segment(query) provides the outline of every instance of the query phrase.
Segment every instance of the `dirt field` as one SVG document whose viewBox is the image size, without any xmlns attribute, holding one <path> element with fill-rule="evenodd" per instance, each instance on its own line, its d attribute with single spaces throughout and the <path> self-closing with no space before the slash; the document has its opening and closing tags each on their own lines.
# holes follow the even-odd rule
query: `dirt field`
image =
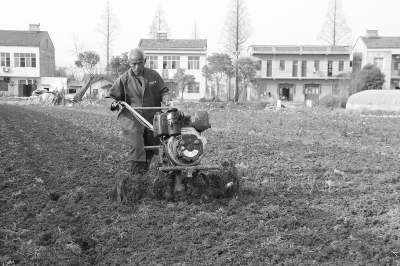
<svg viewBox="0 0 400 266">
<path fill-rule="evenodd" d="M 94 107 L 79 108 L 0 105 L 0 265 L 256 265 L 400 265 L 400 117 L 351 115 L 346 112 L 314 109 L 267 110 L 203 103 L 195 108 L 210 110 L 212 128 L 204 133 L 208 141 L 207 156 L 203 163 L 218 163 L 230 159 L 236 162 L 241 178 L 242 189 L 239 197 L 230 199 L 214 199 L 204 202 L 189 199 L 184 201 L 159 201 L 148 198 L 133 206 L 111 202 L 106 195 L 123 176 L 127 166 L 126 149 L 119 139 L 119 130 L 114 113 Z"/>
</svg>

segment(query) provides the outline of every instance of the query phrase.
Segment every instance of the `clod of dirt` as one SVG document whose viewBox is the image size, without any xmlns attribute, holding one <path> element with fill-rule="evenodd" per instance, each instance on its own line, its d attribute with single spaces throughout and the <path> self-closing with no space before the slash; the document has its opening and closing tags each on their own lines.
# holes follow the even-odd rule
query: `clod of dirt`
<svg viewBox="0 0 400 266">
<path fill-rule="evenodd" d="M 189 199 L 199 199 L 203 201 L 212 198 L 226 198 L 233 197 L 239 193 L 239 178 L 234 162 L 225 162 L 221 165 L 221 169 L 195 172 L 192 178 L 188 178 L 185 174 L 180 171 L 167 173 L 162 172 L 158 170 L 157 161 L 155 158 L 150 165 L 150 169 L 145 175 L 126 175 L 120 180 L 115 188 L 108 192 L 107 196 L 111 201 L 120 202 L 125 205 L 134 205 L 144 198 L 153 198 L 161 200 L 168 200 L 183 201 Z M 184 188 L 178 192 L 174 190 L 174 179 L 179 175 L 183 178 L 182 183 Z"/>
<path fill-rule="evenodd" d="M 39 237 L 39 244 L 42 246 L 46 246 L 54 243 L 54 241 L 52 237 L 52 233 L 50 232 L 45 232 L 47 233 L 40 234 Z"/>
<path fill-rule="evenodd" d="M 79 238 L 75 239 L 75 243 L 77 243 L 80 247 L 82 251 L 86 251 L 95 247 L 97 243 L 96 242 L 94 239 L 90 238 L 82 237 L 83 238 Z"/>
<path fill-rule="evenodd" d="M 52 201 L 57 201 L 60 197 L 60 195 L 58 193 L 52 192 L 50 194 L 49 192 L 49 196 Z"/>
</svg>

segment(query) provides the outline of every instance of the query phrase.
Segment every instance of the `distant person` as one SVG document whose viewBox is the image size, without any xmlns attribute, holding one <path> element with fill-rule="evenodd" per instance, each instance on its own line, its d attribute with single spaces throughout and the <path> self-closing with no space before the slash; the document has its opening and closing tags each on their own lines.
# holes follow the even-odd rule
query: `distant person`
<svg viewBox="0 0 400 266">
<path fill-rule="evenodd" d="M 113 111 L 119 111 L 118 101 L 124 101 L 132 107 L 161 107 L 161 102 L 168 106 L 172 106 L 172 100 L 165 83 L 157 71 L 145 67 L 146 60 L 145 53 L 140 48 L 136 48 L 129 51 L 128 57 L 130 69 L 119 77 L 110 89 L 106 97 L 107 106 Z M 130 147 L 129 155 L 130 163 L 130 172 L 134 174 L 143 173 L 147 171 L 150 162 L 156 151 L 145 151 L 144 146 L 158 146 L 160 143 L 159 139 L 154 137 L 152 131 L 146 128 L 133 116 L 129 110 L 123 108 L 119 115 L 118 120 L 122 130 L 126 142 Z M 137 110 L 144 118 L 152 124 L 154 114 L 159 110 Z"/>
</svg>

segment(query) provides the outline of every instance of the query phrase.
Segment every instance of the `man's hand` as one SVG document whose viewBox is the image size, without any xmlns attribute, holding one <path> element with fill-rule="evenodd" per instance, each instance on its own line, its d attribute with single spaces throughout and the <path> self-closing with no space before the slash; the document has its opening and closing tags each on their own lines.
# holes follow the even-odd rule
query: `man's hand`
<svg viewBox="0 0 400 266">
<path fill-rule="evenodd" d="M 118 111 L 120 107 L 119 104 L 115 101 L 111 103 L 110 108 L 111 111 Z"/>
</svg>

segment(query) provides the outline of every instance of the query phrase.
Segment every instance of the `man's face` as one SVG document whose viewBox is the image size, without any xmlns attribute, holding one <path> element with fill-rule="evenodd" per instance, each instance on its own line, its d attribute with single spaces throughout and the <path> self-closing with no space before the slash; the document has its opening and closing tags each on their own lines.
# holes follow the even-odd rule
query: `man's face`
<svg viewBox="0 0 400 266">
<path fill-rule="evenodd" d="M 129 64 L 134 73 L 139 76 L 143 74 L 144 64 L 145 66 L 145 61 L 146 61 L 141 54 L 134 54 L 130 56 L 129 60 Z"/>
</svg>

